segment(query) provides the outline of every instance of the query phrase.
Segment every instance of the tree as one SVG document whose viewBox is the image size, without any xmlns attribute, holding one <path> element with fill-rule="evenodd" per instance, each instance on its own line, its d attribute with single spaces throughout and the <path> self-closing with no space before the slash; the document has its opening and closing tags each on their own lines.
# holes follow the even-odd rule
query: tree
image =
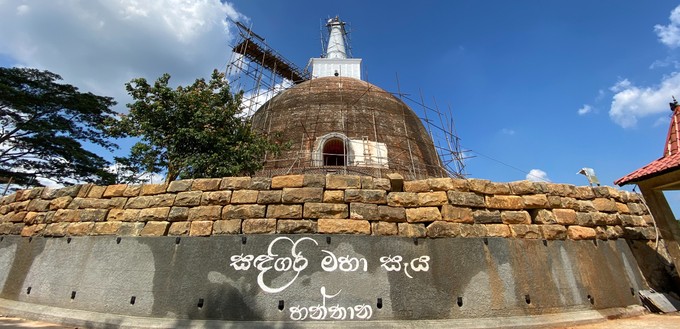
<svg viewBox="0 0 680 329">
<path fill-rule="evenodd" d="M 77 87 L 67 84 L 60 84 L 61 77 L 51 72 L 27 68 L 10 68 L 0 67 L 0 158 L 0 176 L 13 177 L 13 183 L 39 185 L 34 177 L 41 177 L 65 184 L 71 184 L 75 182 L 89 182 L 107 185 L 115 180 L 115 176 L 105 170 L 109 163 L 102 157 L 83 148 L 82 141 L 100 146 L 110 151 L 117 146 L 109 140 L 104 132 L 104 121 L 112 117 L 114 113 L 111 108 L 115 103 L 112 98 L 79 92 Z"/>
<path fill-rule="evenodd" d="M 144 78 L 134 79 L 126 85 L 126 89 L 133 99 L 133 103 L 127 105 L 130 111 L 118 120 L 109 122 L 110 132 L 114 137 L 142 137 L 140 141 L 133 146 L 129 156 L 115 159 L 131 173 L 140 172 L 160 173 L 167 171 L 166 182 L 181 178 L 217 177 L 241 175 L 251 175 L 262 167 L 265 152 L 278 152 L 281 146 L 252 131 L 249 120 L 239 116 L 242 94 L 232 94 L 224 75 L 215 69 L 209 81 L 198 79 L 190 86 L 173 89 L 168 86 L 170 75 L 165 74 L 156 80 L 152 87 Z"/>
</svg>

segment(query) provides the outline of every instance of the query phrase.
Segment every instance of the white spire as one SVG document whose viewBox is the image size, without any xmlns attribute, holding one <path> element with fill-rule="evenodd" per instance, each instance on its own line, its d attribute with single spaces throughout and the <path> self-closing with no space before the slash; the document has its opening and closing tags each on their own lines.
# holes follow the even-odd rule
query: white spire
<svg viewBox="0 0 680 329">
<path fill-rule="evenodd" d="M 346 39 L 345 23 L 337 17 L 328 20 L 326 26 L 328 28 L 329 36 L 325 56 L 322 58 L 313 58 L 309 61 L 312 67 L 312 78 L 335 76 L 350 77 L 357 79 L 361 79 L 361 59 L 357 58 L 348 58 L 348 46 Z"/>
<path fill-rule="evenodd" d="M 329 19 L 326 25 L 329 29 L 329 37 L 327 49 L 326 54 L 326 58 L 333 59 L 346 59 L 347 57 L 345 43 L 345 37 L 344 22 L 340 21 L 339 17 L 335 16 L 337 17 Z"/>
</svg>

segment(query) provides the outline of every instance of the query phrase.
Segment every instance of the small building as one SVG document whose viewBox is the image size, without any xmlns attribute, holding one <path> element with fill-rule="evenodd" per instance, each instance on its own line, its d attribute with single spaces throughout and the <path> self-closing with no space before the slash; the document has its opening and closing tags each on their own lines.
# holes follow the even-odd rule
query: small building
<svg viewBox="0 0 680 329">
<path fill-rule="evenodd" d="M 680 275 L 680 244 L 680 227 L 664 195 L 663 191 L 680 190 L 680 104 L 675 100 L 670 106 L 673 112 L 666 140 L 664 146 L 662 157 L 615 181 L 616 185 L 623 186 L 629 184 L 637 184 L 657 225 L 659 233 L 665 242 L 676 271 Z"/>
</svg>

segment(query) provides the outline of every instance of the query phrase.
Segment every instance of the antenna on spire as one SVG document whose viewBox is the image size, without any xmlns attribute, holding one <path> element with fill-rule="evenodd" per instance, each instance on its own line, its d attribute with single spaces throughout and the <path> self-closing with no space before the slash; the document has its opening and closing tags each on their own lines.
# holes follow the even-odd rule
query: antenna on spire
<svg viewBox="0 0 680 329">
<path fill-rule="evenodd" d="M 674 96 L 672 96 L 673 102 L 669 103 L 671 111 L 675 111 L 675 108 L 679 106 L 680 106 L 680 105 Z"/>
</svg>

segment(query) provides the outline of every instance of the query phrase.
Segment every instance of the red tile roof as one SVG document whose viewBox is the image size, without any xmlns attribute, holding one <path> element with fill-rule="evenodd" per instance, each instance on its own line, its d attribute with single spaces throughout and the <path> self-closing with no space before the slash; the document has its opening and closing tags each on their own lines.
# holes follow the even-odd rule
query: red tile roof
<svg viewBox="0 0 680 329">
<path fill-rule="evenodd" d="M 622 186 L 626 184 L 635 182 L 649 178 L 673 170 L 680 170 L 680 105 L 676 102 L 670 104 L 675 107 L 672 116 L 662 157 L 619 179 L 614 182 L 617 185 Z"/>
</svg>

